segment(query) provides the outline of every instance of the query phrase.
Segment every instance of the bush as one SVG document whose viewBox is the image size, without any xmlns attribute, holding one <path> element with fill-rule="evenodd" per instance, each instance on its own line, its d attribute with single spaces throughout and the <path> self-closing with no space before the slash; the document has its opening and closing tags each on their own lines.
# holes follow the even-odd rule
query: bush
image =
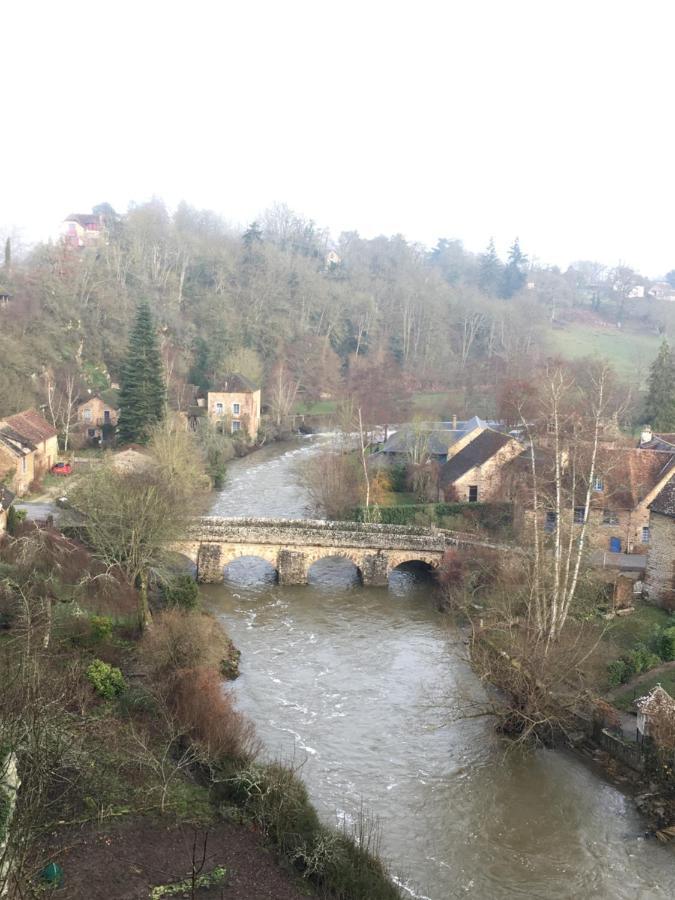
<svg viewBox="0 0 675 900">
<path fill-rule="evenodd" d="M 168 605 L 190 610 L 195 609 L 199 604 L 199 590 L 196 580 L 188 573 L 181 573 L 176 575 L 168 582 L 164 588 L 164 599 Z"/>
<path fill-rule="evenodd" d="M 645 644 L 637 644 L 635 648 L 627 654 L 626 661 L 636 675 L 648 671 L 656 666 L 660 664 L 660 659 L 655 653 L 651 652 Z"/>
<path fill-rule="evenodd" d="M 675 626 L 673 626 L 663 629 L 660 635 L 658 652 L 662 660 L 667 661 L 671 661 L 675 660 Z"/>
<path fill-rule="evenodd" d="M 120 670 L 106 663 L 101 660 L 97 659 L 87 668 L 87 677 L 92 685 L 97 694 L 105 699 L 113 699 L 124 691 L 126 686 L 124 678 Z"/>
<path fill-rule="evenodd" d="M 254 758 L 259 749 L 254 727 L 234 706 L 232 695 L 224 691 L 217 671 L 211 668 L 197 668 L 181 671 L 173 681 L 173 689 L 168 699 L 180 724 L 190 735 L 192 740 L 201 746 L 211 761 L 216 762 L 224 759 L 247 763 Z"/>
<path fill-rule="evenodd" d="M 93 616 L 89 619 L 91 638 L 93 642 L 100 642 L 108 639 L 112 636 L 113 624 L 112 619 L 107 616 Z"/>
<path fill-rule="evenodd" d="M 633 673 L 631 668 L 624 659 L 618 659 L 609 663 L 607 667 L 608 679 L 609 686 L 617 686 L 626 683 Z"/>
<path fill-rule="evenodd" d="M 152 676 L 163 684 L 168 690 L 172 686 L 166 681 L 181 670 L 207 666 L 217 668 L 229 652 L 229 639 L 217 621 L 210 616 L 200 613 L 191 613 L 175 607 L 155 616 L 152 628 L 146 631 L 139 647 L 140 660 L 148 667 Z"/>
<path fill-rule="evenodd" d="M 404 464 L 395 464 L 389 470 L 389 477 L 391 489 L 394 492 L 405 492 L 407 489 L 407 466 Z"/>
</svg>

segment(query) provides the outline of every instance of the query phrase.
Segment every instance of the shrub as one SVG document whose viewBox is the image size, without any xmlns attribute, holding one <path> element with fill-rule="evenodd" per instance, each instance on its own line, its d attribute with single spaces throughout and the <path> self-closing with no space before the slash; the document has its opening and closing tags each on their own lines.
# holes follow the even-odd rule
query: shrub
<svg viewBox="0 0 675 900">
<path fill-rule="evenodd" d="M 181 573 L 176 575 L 168 582 L 164 588 L 164 597 L 167 605 L 178 607 L 189 610 L 194 609 L 199 605 L 199 590 L 196 580 L 188 573 Z"/>
<path fill-rule="evenodd" d="M 661 658 L 665 661 L 671 661 L 675 660 L 675 626 L 663 629 L 660 635 L 659 646 L 658 652 Z"/>
<path fill-rule="evenodd" d="M 97 658 L 87 669 L 87 676 L 97 694 L 105 699 L 113 699 L 124 691 L 126 686 L 124 678 L 120 670 Z"/>
<path fill-rule="evenodd" d="M 637 644 L 633 650 L 628 653 L 626 659 L 635 674 L 640 674 L 647 671 L 660 663 L 660 659 L 655 653 L 651 652 L 645 644 Z"/>
<path fill-rule="evenodd" d="M 111 637 L 113 628 L 113 623 L 111 618 L 107 616 L 93 616 L 89 619 L 91 638 L 93 642 L 100 642 Z"/>
<path fill-rule="evenodd" d="M 181 670 L 207 666 L 217 668 L 223 658 L 229 654 L 229 639 L 217 621 L 210 616 L 200 613 L 192 613 L 174 607 L 154 617 L 152 628 L 147 630 L 139 647 L 140 658 L 149 669 L 153 677 L 159 680 L 170 690 L 170 684 L 166 681 Z"/>
<path fill-rule="evenodd" d="M 632 675 L 632 670 L 624 659 L 618 659 L 609 663 L 607 667 L 608 679 L 609 686 L 617 686 L 626 683 Z"/>
<path fill-rule="evenodd" d="M 231 694 L 225 692 L 217 671 L 211 668 L 196 668 L 181 671 L 175 678 L 169 700 L 179 723 L 190 735 L 193 741 L 201 746 L 212 762 L 224 759 L 248 762 L 254 758 L 259 749 L 253 724 L 235 709 Z"/>
<path fill-rule="evenodd" d="M 391 489 L 394 492 L 405 492 L 407 488 L 407 466 L 404 464 L 395 464 L 389 470 L 389 477 Z"/>
</svg>

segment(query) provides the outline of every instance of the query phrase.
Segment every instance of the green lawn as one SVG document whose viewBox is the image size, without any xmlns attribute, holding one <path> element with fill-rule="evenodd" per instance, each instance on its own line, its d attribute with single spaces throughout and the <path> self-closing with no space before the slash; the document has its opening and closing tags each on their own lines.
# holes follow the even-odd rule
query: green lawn
<svg viewBox="0 0 675 900">
<path fill-rule="evenodd" d="M 620 652 L 629 651 L 638 643 L 645 643 L 656 627 L 665 627 L 675 624 L 675 619 L 665 609 L 644 603 L 637 603 L 635 613 L 625 617 L 616 617 L 610 622 L 604 638 L 616 645 Z"/>
<path fill-rule="evenodd" d="M 587 356 L 595 358 L 606 358 L 614 364 L 620 376 L 634 379 L 638 374 L 642 384 L 645 382 L 649 367 L 656 356 L 662 340 L 659 336 L 620 330 L 613 326 L 602 327 L 579 324 L 570 324 L 563 329 L 551 329 L 548 334 L 553 348 L 569 359 Z"/>
<path fill-rule="evenodd" d="M 615 706 L 620 709 L 626 711 L 635 711 L 634 700 L 648 694 L 655 685 L 660 684 L 671 696 L 675 696 L 675 670 L 671 670 L 655 674 L 639 683 L 635 684 L 627 684 L 624 689 L 617 694 L 611 702 Z"/>
</svg>

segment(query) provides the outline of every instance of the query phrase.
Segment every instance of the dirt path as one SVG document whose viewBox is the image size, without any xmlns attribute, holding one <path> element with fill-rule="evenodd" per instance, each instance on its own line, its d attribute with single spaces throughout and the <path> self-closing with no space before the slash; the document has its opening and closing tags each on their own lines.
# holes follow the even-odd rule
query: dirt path
<svg viewBox="0 0 675 900">
<path fill-rule="evenodd" d="M 201 862 L 206 834 L 206 856 L 204 872 L 223 865 L 229 870 L 226 886 L 198 892 L 202 900 L 302 900 L 315 896 L 306 885 L 285 872 L 262 845 L 258 836 L 246 828 L 220 823 L 206 830 L 189 826 L 163 827 L 155 822 L 139 820 L 100 830 L 88 827 L 58 833 L 58 838 L 47 850 L 47 858 L 59 863 L 64 871 L 64 887 L 55 894 L 65 900 L 148 900 L 153 886 L 178 882 L 191 872 L 193 855 Z"/>
</svg>

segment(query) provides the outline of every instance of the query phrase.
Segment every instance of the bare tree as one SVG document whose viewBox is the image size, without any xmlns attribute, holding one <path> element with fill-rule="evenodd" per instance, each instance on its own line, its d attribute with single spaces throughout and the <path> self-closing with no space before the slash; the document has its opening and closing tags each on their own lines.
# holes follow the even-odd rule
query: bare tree
<svg viewBox="0 0 675 900">
<path fill-rule="evenodd" d="M 71 433 L 77 421 L 77 376 L 72 372 L 66 372 L 59 385 L 51 372 L 47 371 L 44 376 L 47 407 L 52 424 L 61 434 L 63 450 L 67 453 Z"/>
</svg>

